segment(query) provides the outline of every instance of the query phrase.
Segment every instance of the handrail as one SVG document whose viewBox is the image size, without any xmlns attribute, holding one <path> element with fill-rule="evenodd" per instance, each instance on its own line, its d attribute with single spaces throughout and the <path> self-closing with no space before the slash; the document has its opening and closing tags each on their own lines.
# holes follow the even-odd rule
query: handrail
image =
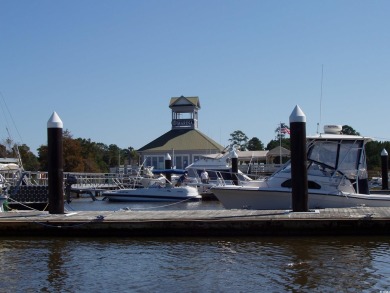
<svg viewBox="0 0 390 293">
<path fill-rule="evenodd" d="M 90 173 L 68 172 L 64 172 L 64 183 L 69 176 L 73 176 L 77 179 L 77 183 L 73 185 L 80 187 L 87 187 L 89 186 L 94 188 L 111 186 L 110 185 L 118 187 L 120 186 L 123 188 L 132 184 L 140 184 L 140 177 L 135 175 L 129 175 L 113 173 Z M 12 186 L 18 185 L 19 181 L 22 179 L 24 185 L 48 185 L 48 172 L 32 171 L 23 171 L 19 170 L 14 172 L 6 171 L 8 172 L 1 171 L 0 174 L 2 174 L 6 183 Z M 22 173 L 24 176 L 21 178 Z"/>
</svg>

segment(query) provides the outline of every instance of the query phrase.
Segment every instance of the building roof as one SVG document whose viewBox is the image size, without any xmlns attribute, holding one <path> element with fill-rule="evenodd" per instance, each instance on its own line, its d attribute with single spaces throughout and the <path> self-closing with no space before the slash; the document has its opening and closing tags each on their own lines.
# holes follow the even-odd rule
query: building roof
<svg viewBox="0 0 390 293">
<path fill-rule="evenodd" d="M 191 97 L 186 97 L 183 96 L 179 97 L 172 97 L 170 101 L 169 107 L 171 108 L 177 106 L 195 106 L 196 108 L 200 108 L 200 106 L 199 97 L 195 96 Z"/>
<path fill-rule="evenodd" d="M 172 149 L 176 150 L 185 151 L 199 150 L 204 151 L 210 150 L 217 151 L 221 152 L 224 148 L 224 147 L 196 129 L 172 129 L 156 139 L 142 147 L 137 152 L 144 152 L 149 151 L 154 152 L 171 151 Z"/>
<path fill-rule="evenodd" d="M 290 150 L 287 149 L 283 147 L 278 146 L 269 151 L 270 152 L 266 155 L 269 156 L 273 156 L 271 157 L 280 156 L 290 156 L 291 154 Z"/>
</svg>

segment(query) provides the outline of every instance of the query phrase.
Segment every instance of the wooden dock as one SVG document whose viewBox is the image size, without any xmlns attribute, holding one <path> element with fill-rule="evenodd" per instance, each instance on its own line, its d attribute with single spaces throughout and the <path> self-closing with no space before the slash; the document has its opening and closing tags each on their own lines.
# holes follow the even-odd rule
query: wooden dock
<svg viewBox="0 0 390 293">
<path fill-rule="evenodd" d="M 356 208 L 328 209 L 315 210 L 305 213 L 297 213 L 281 210 L 200 210 L 168 211 L 137 211 L 131 210 L 109 211 L 81 211 L 62 214 L 51 214 L 47 212 L 33 211 L 0 212 L 0 236 L 55 236 L 78 237 L 126 237 L 151 236 L 155 237 L 204 236 L 283 236 L 334 235 L 390 235 L 390 208 L 380 208 L 358 207 Z"/>
</svg>

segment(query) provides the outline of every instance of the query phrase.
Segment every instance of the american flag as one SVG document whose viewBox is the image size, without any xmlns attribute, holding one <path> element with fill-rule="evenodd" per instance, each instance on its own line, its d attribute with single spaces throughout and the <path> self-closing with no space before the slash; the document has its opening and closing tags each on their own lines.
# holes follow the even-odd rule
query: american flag
<svg viewBox="0 0 390 293">
<path fill-rule="evenodd" d="M 281 123 L 280 128 L 280 132 L 283 134 L 290 134 L 290 130 L 288 126 L 284 123 Z"/>
</svg>

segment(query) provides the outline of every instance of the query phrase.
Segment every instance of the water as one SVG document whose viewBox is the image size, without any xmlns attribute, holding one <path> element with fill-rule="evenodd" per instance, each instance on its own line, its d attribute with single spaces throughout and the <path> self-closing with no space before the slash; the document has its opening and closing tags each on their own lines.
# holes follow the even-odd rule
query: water
<svg viewBox="0 0 390 293">
<path fill-rule="evenodd" d="M 220 238 L 209 238 L 0 238 L 0 292 L 7 292 L 378 292 L 390 291 L 390 237 L 242 237 Z M 98 209 L 113 210 L 125 207 L 156 208 L 156 204 L 140 204 L 97 202 L 83 199 L 71 204 L 72 209 Z M 197 209 L 222 208 L 218 202 L 203 202 L 198 203 L 182 203 L 180 208 Z M 174 209 L 174 205 L 163 207 L 157 209 Z"/>
</svg>

